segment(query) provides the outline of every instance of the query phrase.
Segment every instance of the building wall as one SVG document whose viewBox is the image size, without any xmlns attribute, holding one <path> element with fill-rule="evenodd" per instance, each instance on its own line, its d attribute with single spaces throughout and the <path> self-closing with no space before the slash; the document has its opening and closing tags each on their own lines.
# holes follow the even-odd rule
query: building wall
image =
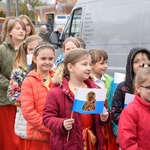
<svg viewBox="0 0 150 150">
<path fill-rule="evenodd" d="M 44 5 L 46 6 L 35 7 L 35 23 L 38 24 L 49 23 L 53 22 L 51 20 L 52 17 L 54 19 L 55 16 L 61 14 L 70 14 L 71 11 L 73 7 L 77 1 L 78 0 L 59 0 L 60 5 L 61 3 L 62 9 L 55 9 L 55 5 L 54 4 L 52 5 L 49 4 L 48 6 Z"/>
</svg>

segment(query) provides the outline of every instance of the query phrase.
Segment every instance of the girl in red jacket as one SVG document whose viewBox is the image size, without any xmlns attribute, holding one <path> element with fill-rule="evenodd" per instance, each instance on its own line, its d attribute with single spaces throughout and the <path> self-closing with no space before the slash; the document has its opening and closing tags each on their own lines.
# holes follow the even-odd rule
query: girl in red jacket
<svg viewBox="0 0 150 150">
<path fill-rule="evenodd" d="M 82 149 L 91 150 L 103 150 L 104 148 L 103 143 L 103 139 L 101 131 L 101 126 L 103 122 L 107 122 L 109 116 L 108 112 L 100 116 L 99 114 L 94 115 L 88 114 L 80 114 L 76 112 L 72 112 L 73 101 L 76 88 L 98 88 L 98 86 L 92 81 L 90 77 L 91 71 L 91 58 L 87 51 L 82 49 L 76 49 L 69 52 L 66 56 L 64 60 L 64 64 L 57 69 L 53 80 L 54 84 L 53 88 L 49 91 L 44 108 L 43 117 L 43 123 L 47 128 L 51 130 L 50 141 L 50 150 L 68 150 L 66 149 L 74 150 L 84 150 Z M 68 136 L 68 131 L 69 133 L 69 139 Z"/>
<path fill-rule="evenodd" d="M 51 70 L 52 67 L 54 62 L 55 53 L 54 48 L 50 45 L 52 44 L 46 43 L 45 42 L 40 44 L 35 48 L 32 59 L 33 61 L 31 65 L 31 71 L 27 75 L 22 84 L 21 89 L 21 97 L 20 95 L 21 102 L 21 106 L 23 115 L 27 122 L 26 125 L 26 135 L 29 140 L 27 147 L 27 150 L 49 150 L 49 138 L 50 130 L 45 127 L 42 123 L 42 118 L 44 105 L 46 98 L 47 94 L 51 87 L 51 78 L 53 77 L 53 73 Z"/>
<path fill-rule="evenodd" d="M 122 112 L 119 120 L 118 131 L 118 141 L 120 146 L 122 150 L 149 150 L 150 148 L 150 141 L 149 143 L 150 135 L 150 67 L 144 67 L 139 70 L 135 78 L 135 86 L 136 94 L 134 100 L 129 104 L 127 106 Z"/>
</svg>

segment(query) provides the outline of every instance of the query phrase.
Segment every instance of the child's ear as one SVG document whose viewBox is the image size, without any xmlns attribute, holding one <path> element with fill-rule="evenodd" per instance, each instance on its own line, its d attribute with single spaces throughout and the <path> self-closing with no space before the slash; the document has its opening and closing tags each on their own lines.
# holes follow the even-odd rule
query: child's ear
<svg viewBox="0 0 150 150">
<path fill-rule="evenodd" d="M 135 85 L 135 92 L 140 94 L 141 90 L 141 89 L 140 85 L 136 84 Z"/>
<path fill-rule="evenodd" d="M 34 55 L 32 57 L 33 62 L 36 63 L 36 59 Z"/>
<path fill-rule="evenodd" d="M 74 70 L 73 72 L 73 67 L 71 63 L 69 63 L 68 62 L 67 67 L 70 73 L 71 71 L 73 74 Z"/>
</svg>

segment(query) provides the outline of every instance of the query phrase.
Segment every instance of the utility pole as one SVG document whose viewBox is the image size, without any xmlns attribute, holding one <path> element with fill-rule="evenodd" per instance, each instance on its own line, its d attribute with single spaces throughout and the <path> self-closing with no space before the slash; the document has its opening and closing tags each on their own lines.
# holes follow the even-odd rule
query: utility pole
<svg viewBox="0 0 150 150">
<path fill-rule="evenodd" d="M 16 17 L 18 17 L 18 13 L 19 15 L 18 10 L 19 10 L 18 5 L 18 0 L 14 0 L 16 1 L 16 5 L 15 3 L 16 7 L 15 5 L 16 11 Z"/>
<path fill-rule="evenodd" d="M 10 0 L 7 0 L 7 17 L 10 16 Z"/>
</svg>

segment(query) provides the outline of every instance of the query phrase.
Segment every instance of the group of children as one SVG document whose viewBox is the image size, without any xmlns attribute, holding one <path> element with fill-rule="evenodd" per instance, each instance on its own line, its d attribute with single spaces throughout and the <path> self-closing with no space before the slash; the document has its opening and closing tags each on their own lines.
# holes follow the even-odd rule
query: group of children
<svg viewBox="0 0 150 150">
<path fill-rule="evenodd" d="M 86 42 L 81 38 L 77 38 L 71 37 L 66 39 L 63 44 L 61 56 L 54 63 L 55 57 L 55 50 L 51 44 L 46 42 L 42 42 L 42 39 L 36 34 L 32 24 L 28 17 L 23 15 L 17 18 L 11 17 L 6 20 L 3 26 L 3 42 L 0 46 L 0 134 L 0 149 L 4 150 L 8 149 L 17 150 L 60 150 L 64 149 L 79 150 L 119 150 L 116 141 L 116 136 L 113 134 L 111 120 L 114 124 L 119 126 L 117 138 L 121 149 L 149 149 L 150 147 L 148 140 L 149 135 L 148 120 L 149 116 L 150 78 L 150 68 L 143 65 L 150 60 L 150 51 L 145 48 L 134 48 L 129 52 L 126 68 L 126 77 L 125 81 L 119 84 L 114 94 L 113 91 L 113 78 L 106 73 L 108 56 L 105 50 L 97 49 L 85 50 Z M 80 114 L 76 112 L 72 113 L 72 109 L 76 88 L 106 88 L 107 90 L 105 105 L 107 112 L 100 114 Z M 124 109 L 125 93 L 137 93 L 134 100 Z M 28 71 L 26 54 L 33 54 L 32 59 L 32 63 Z"/>
</svg>

